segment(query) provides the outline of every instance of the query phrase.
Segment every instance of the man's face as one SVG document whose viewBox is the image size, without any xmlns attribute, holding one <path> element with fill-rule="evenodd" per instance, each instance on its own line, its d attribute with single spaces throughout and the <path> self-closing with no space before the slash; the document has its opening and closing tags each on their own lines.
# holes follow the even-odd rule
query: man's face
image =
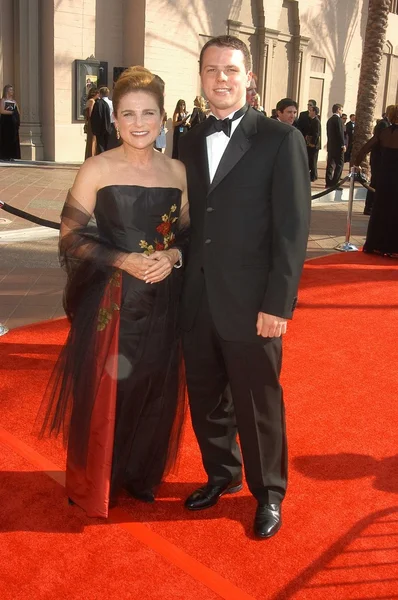
<svg viewBox="0 0 398 600">
<path fill-rule="evenodd" d="M 314 107 L 309 105 L 309 117 L 312 119 L 316 117 L 316 113 L 315 112 Z"/>
<path fill-rule="evenodd" d="M 337 109 L 337 112 L 340 116 L 341 117 L 343 113 L 343 109 L 344 111 L 343 107 L 341 107 Z"/>
<path fill-rule="evenodd" d="M 307 105 L 308 111 L 310 111 L 310 107 L 311 108 L 315 106 L 315 104 L 309 101 Z"/>
<path fill-rule="evenodd" d="M 289 106 L 285 108 L 283 112 L 279 111 L 277 111 L 278 116 L 279 120 L 292 126 L 297 116 L 297 110 L 295 106 Z"/>
<path fill-rule="evenodd" d="M 356 118 L 355 115 L 354 115 L 350 116 L 350 118 L 351 122 L 355 122 Z"/>
<path fill-rule="evenodd" d="M 225 118 L 231 113 L 239 109 L 245 104 L 246 98 L 246 89 L 250 86 L 251 72 L 246 72 L 243 53 L 239 50 L 226 47 L 209 46 L 204 53 L 201 74 L 201 80 L 203 89 L 208 100 L 212 112 L 219 118 Z"/>
</svg>

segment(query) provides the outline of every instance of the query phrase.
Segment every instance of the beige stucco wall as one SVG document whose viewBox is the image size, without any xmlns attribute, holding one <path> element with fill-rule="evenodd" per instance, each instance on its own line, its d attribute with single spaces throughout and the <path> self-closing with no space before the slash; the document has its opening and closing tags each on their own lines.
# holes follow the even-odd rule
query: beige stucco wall
<svg viewBox="0 0 398 600">
<path fill-rule="evenodd" d="M 80 161 L 84 155 L 85 139 L 82 123 L 74 121 L 74 60 L 95 56 L 96 60 L 108 62 L 108 86 L 112 87 L 113 67 L 142 64 L 160 75 L 166 82 L 166 109 L 170 118 L 178 98 L 184 98 L 190 111 L 194 97 L 201 91 L 198 73 L 198 56 L 201 47 L 209 37 L 230 31 L 239 34 L 250 46 L 260 83 L 265 80 L 263 103 L 269 113 L 281 97 L 292 93 L 304 111 L 310 92 L 310 79 L 315 77 L 318 87 L 323 80 L 323 95 L 317 99 L 322 108 L 322 122 L 324 128 L 334 102 L 342 102 L 347 113 L 355 111 L 356 99 L 363 40 L 367 16 L 367 0 L 189 0 L 101 0 L 40 0 L 40 64 L 38 68 L 40 83 L 42 136 L 46 158 L 61 161 Z M 13 22 L 16 7 L 21 1 L 0 0 L 0 84 L 14 83 L 19 97 L 18 81 L 19 41 L 13 38 Z M 383 79 L 380 85 L 379 107 L 395 98 L 398 81 L 398 15 L 390 15 L 386 47 L 391 57 L 384 60 L 387 88 Z M 322 57 L 325 61 L 324 73 L 311 72 L 311 56 Z M 260 38 L 261 29 L 254 29 L 263 25 L 265 29 L 263 46 Z M 22 105 L 30 100 L 19 96 Z"/>
</svg>

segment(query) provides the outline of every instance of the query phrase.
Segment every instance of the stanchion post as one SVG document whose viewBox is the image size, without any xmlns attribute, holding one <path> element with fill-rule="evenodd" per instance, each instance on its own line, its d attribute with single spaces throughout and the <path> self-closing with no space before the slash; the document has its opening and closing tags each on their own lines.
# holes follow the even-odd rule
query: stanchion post
<svg viewBox="0 0 398 600">
<path fill-rule="evenodd" d="M 344 252 L 349 252 L 358 251 L 358 249 L 355 245 L 350 242 L 351 229 L 354 195 L 356 168 L 357 167 L 352 166 L 350 173 L 350 180 L 349 197 L 347 215 L 346 237 L 344 243 L 338 244 L 335 248 L 336 250 Z"/>
</svg>

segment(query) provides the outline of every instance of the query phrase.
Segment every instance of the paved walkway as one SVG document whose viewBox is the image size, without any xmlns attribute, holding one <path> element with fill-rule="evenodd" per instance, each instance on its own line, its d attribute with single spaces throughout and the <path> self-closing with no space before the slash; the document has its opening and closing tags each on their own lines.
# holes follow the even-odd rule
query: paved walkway
<svg viewBox="0 0 398 600">
<path fill-rule="evenodd" d="M 44 320 L 63 316 L 62 301 L 62 291 L 64 283 L 64 274 L 58 265 L 57 250 L 57 231 L 40 227 L 0 210 L 0 322 L 11 328 Z M 12 165 L 0 166 L 0 200 L 20 209 L 49 220 L 57 221 L 66 195 L 74 180 L 77 170 L 75 166 L 56 168 Z M 308 245 L 307 257 L 312 258 L 333 252 L 336 245 L 345 240 L 348 191 L 346 183 L 344 191 L 329 194 L 322 199 L 313 201 L 311 230 Z M 364 201 L 359 199 L 354 202 L 351 241 L 358 246 L 362 246 L 366 232 L 368 217 L 363 216 Z M 325 164 L 320 163 L 319 181 L 313 185 L 312 193 L 316 194 L 323 189 Z"/>
</svg>

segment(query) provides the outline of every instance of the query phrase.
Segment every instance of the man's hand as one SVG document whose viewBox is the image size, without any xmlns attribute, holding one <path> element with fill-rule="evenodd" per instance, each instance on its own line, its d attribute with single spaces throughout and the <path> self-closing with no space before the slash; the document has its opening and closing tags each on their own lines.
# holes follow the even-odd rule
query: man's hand
<svg viewBox="0 0 398 600">
<path fill-rule="evenodd" d="M 277 316 L 271 315 L 261 312 L 259 312 L 257 322 L 257 335 L 264 337 L 279 337 L 287 332 L 287 319 L 282 318 Z"/>
</svg>

